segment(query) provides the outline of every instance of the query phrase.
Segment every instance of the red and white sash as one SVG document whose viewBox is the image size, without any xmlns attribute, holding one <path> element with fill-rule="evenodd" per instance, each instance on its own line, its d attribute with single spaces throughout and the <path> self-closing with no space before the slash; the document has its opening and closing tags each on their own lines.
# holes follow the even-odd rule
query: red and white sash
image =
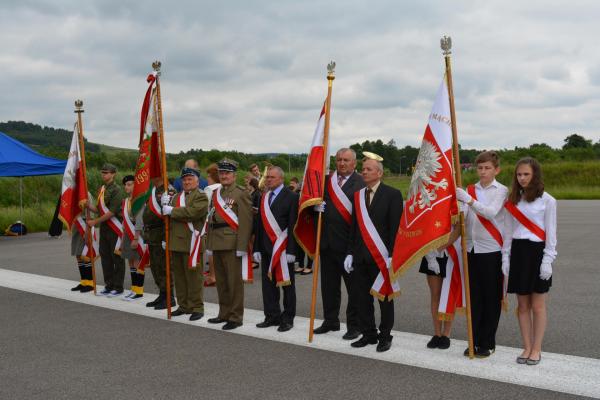
<svg viewBox="0 0 600 400">
<path fill-rule="evenodd" d="M 111 229 L 117 234 L 118 238 L 115 248 L 114 253 L 120 255 L 121 251 L 120 251 L 123 233 L 123 228 L 122 224 L 114 214 L 111 218 L 105 221 Z M 104 201 L 105 186 L 103 185 L 100 190 L 98 198 L 98 210 L 101 217 L 110 211 L 106 205 Z"/>
<path fill-rule="evenodd" d="M 464 309 L 465 290 L 464 283 L 464 271 L 461 256 L 460 258 L 461 248 L 461 240 L 459 238 L 451 245 L 446 248 L 448 255 L 448 259 L 446 265 L 446 275 L 442 282 L 442 285 L 438 310 L 438 317 L 440 320 L 451 321 L 454 317 L 456 310 Z"/>
<path fill-rule="evenodd" d="M 129 212 L 131 204 L 130 203 L 130 198 L 125 198 L 122 205 L 124 233 L 126 234 L 130 241 L 135 240 L 135 226 L 132 222 L 130 218 Z M 140 261 L 137 268 L 143 271 L 148 263 L 149 261 L 149 250 L 142 237 L 143 236 L 139 236 L 138 240 L 138 245 L 135 249 L 139 256 L 140 257 Z"/>
<path fill-rule="evenodd" d="M 283 286 L 290 285 L 291 281 L 287 264 L 287 256 L 286 251 L 288 240 L 288 228 L 282 231 L 270 209 L 269 200 L 270 190 L 263 194 L 261 201 L 261 217 L 264 228 L 273 246 L 272 255 L 269 266 L 268 275 L 271 280 L 274 272 L 277 286 Z"/>
<path fill-rule="evenodd" d="M 509 201 L 505 202 L 505 207 L 515 219 L 531 232 L 543 241 L 545 241 L 546 237 L 545 231 L 540 227 L 528 218 L 516 205 Z"/>
<path fill-rule="evenodd" d="M 75 220 L 73 224 L 83 239 L 84 241 L 84 247 L 82 251 L 81 257 L 85 260 L 91 260 L 93 257 L 94 261 L 98 256 L 99 252 L 99 244 L 97 232 L 96 228 L 89 228 L 92 235 L 92 246 L 91 250 L 88 246 L 88 242 L 86 239 L 86 224 L 81 215 L 79 215 Z"/>
<path fill-rule="evenodd" d="M 476 213 L 477 218 L 482 225 L 495 240 L 499 245 L 501 249 L 503 245 L 503 240 L 501 232 L 491 220 L 484 217 Z M 508 286 L 508 277 L 503 275 L 502 289 L 503 288 L 501 301 L 506 309 L 508 306 L 507 288 Z M 468 185 L 467 190 L 469 194 L 473 199 L 477 200 L 475 185 Z"/>
<path fill-rule="evenodd" d="M 201 236 L 200 231 L 196 230 L 191 222 L 187 222 L 187 225 L 191 232 L 192 236 L 191 235 L 190 249 L 188 261 L 188 268 L 195 268 L 200 261 L 201 255 Z M 181 192 L 179 195 L 176 207 L 185 207 L 185 193 Z"/>
<path fill-rule="evenodd" d="M 151 192 L 151 196 L 149 196 L 148 201 L 148 206 L 152 213 L 154 214 L 158 217 L 162 219 L 163 219 L 163 216 L 161 211 L 161 207 L 156 197 L 156 187 L 153 187 Z"/>
<path fill-rule="evenodd" d="M 222 187 L 218 187 L 213 193 L 212 203 L 215 209 L 215 212 L 219 214 L 232 230 L 237 231 L 239 226 L 239 221 L 238 217 L 229 205 L 225 202 L 220 193 Z M 252 245 L 250 244 L 246 248 L 246 253 L 242 258 L 242 277 L 244 282 L 253 283 L 253 276 L 252 261 L 251 257 L 252 253 Z"/>
<path fill-rule="evenodd" d="M 380 271 L 371 288 L 371 294 L 383 300 L 387 297 L 388 301 L 400 294 L 400 289 L 397 281 L 391 282 L 390 279 L 388 261 L 389 257 L 389 253 L 370 217 L 365 202 L 365 195 L 366 187 L 354 193 L 354 197 L 356 206 L 356 215 L 358 224 L 363 240 Z"/>
<path fill-rule="evenodd" d="M 350 226 L 352 219 L 352 214 L 353 210 L 351 201 L 346 195 L 341 188 L 338 183 L 338 176 L 336 170 L 330 177 L 328 184 L 328 192 L 330 196 L 331 200 L 333 204 L 336 209 L 346 222 Z"/>
</svg>

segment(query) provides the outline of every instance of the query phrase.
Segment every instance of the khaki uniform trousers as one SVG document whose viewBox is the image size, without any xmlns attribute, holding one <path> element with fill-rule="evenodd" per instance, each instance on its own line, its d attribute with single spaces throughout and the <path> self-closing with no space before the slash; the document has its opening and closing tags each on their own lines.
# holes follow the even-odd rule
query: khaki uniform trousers
<svg viewBox="0 0 600 400">
<path fill-rule="evenodd" d="M 171 251 L 171 262 L 174 278 L 176 297 L 179 306 L 185 313 L 198 312 L 204 313 L 203 292 L 203 283 L 204 277 L 201 264 L 194 268 L 187 268 L 189 253 L 183 252 Z"/>
<path fill-rule="evenodd" d="M 243 323 L 244 301 L 244 285 L 241 271 L 242 265 L 242 261 L 241 257 L 236 257 L 236 250 L 216 250 L 212 252 L 215 269 L 216 281 L 219 303 L 219 311 L 218 318 L 233 322 L 239 323 Z"/>
</svg>

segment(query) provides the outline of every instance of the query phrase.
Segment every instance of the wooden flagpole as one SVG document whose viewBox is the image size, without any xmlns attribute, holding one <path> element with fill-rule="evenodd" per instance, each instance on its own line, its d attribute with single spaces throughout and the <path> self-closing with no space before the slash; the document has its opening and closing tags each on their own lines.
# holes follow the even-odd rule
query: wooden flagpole
<svg viewBox="0 0 600 400">
<path fill-rule="evenodd" d="M 441 40 L 441 46 L 444 55 L 451 117 L 452 136 L 455 179 L 457 187 L 462 187 L 462 182 L 461 167 L 459 155 L 457 130 L 455 108 L 451 67 L 451 51 L 452 43 L 450 37 L 444 36 Z M 469 358 L 474 359 L 474 349 L 472 325 L 471 312 L 471 306 L 468 259 L 467 255 L 464 214 L 459 208 L 459 220 L 461 235 L 461 242 L 462 256 L 465 284 L 466 308 L 467 328 L 469 352 Z"/>
<path fill-rule="evenodd" d="M 161 62 L 157 60 L 152 65 L 153 69 L 156 73 L 156 107 L 160 141 L 161 163 L 161 172 L 163 179 L 163 186 L 166 194 L 168 191 L 169 185 L 167 172 L 166 155 L 164 136 L 161 99 L 160 84 L 159 78 L 161 74 L 160 70 L 161 66 Z M 170 279 L 171 275 L 170 270 L 170 248 L 169 244 L 170 218 L 169 216 L 164 216 L 165 224 L 165 255 L 166 277 L 166 293 L 167 315 L 168 319 L 171 319 L 171 284 Z"/>
<path fill-rule="evenodd" d="M 325 177 L 327 168 L 329 164 L 328 147 L 328 141 L 330 122 L 331 99 L 332 93 L 332 84 L 335 77 L 335 62 L 331 61 L 327 67 L 328 72 L 327 76 L 328 84 L 328 93 L 326 101 L 324 133 L 323 140 L 323 152 L 324 156 L 322 177 L 321 182 L 321 192 L 324 196 L 325 184 Z M 311 301 L 311 306 L 308 341 L 312 343 L 314 332 L 314 324 L 319 271 L 320 261 L 320 248 L 322 225 L 322 213 L 318 213 L 316 244 L 315 255 L 313 262 L 313 281 Z"/>
<path fill-rule="evenodd" d="M 87 179 L 87 170 L 85 156 L 84 139 L 83 132 L 82 113 L 84 112 L 82 100 L 75 100 L 75 112 L 78 117 L 78 132 L 79 151 L 81 159 L 81 165 L 83 178 L 84 191 L 87 197 L 88 192 Z M 89 251 L 91 252 L 95 251 L 93 245 L 92 228 L 86 223 L 86 234 L 84 240 L 86 240 Z M 96 283 L 95 262 L 94 257 L 90 257 L 94 293 L 96 296 Z M 86 222 L 90 221 L 90 211 L 86 203 Z M 90 200 L 88 197 L 88 203 Z"/>
</svg>

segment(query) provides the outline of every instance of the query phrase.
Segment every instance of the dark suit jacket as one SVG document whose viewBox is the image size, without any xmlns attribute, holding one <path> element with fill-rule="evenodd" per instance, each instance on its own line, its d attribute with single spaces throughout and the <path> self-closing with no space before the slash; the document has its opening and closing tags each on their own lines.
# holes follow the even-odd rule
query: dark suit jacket
<svg viewBox="0 0 600 400">
<path fill-rule="evenodd" d="M 387 185 L 382 182 L 375 193 L 368 210 L 368 213 L 391 257 L 403 209 L 403 199 L 400 191 Z M 364 242 L 357 222 L 356 213 L 354 211 L 353 216 L 352 226 L 348 243 L 348 254 L 354 255 L 353 263 L 360 264 L 372 264 L 375 262 Z M 357 207 L 356 206 L 352 197 L 353 207 Z"/>
<path fill-rule="evenodd" d="M 271 210 L 279 226 L 283 230 L 288 229 L 288 244 L 286 250 L 286 254 L 297 255 L 297 244 L 294 238 L 293 229 L 297 219 L 299 198 L 298 194 L 293 192 L 284 186 L 271 205 Z M 255 235 L 254 252 L 260 252 L 264 255 L 272 256 L 273 246 L 269 238 L 264 229 L 261 216 L 261 210 L 262 204 L 259 204 L 259 209 L 257 225 Z"/>
<path fill-rule="evenodd" d="M 326 176 L 326 188 L 324 198 L 326 205 L 322 223 L 321 251 L 331 250 L 342 253 L 347 252 L 348 242 L 351 226 L 347 224 L 332 202 L 330 194 L 327 189 L 330 176 Z M 342 187 L 342 190 L 352 203 L 355 192 L 361 189 L 365 186 L 362 176 L 354 171 L 353 173 L 346 181 Z"/>
</svg>

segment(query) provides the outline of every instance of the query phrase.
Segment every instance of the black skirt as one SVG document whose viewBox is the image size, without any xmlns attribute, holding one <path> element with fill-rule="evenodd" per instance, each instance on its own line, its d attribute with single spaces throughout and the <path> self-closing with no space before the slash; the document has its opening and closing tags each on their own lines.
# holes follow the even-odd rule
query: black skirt
<svg viewBox="0 0 600 400">
<path fill-rule="evenodd" d="M 432 271 L 428 269 L 428 263 L 425 257 L 423 257 L 420 265 L 419 272 L 427 275 L 434 276 L 438 276 L 442 278 L 445 278 L 446 274 L 446 266 L 448 258 L 448 256 L 443 256 L 445 257 L 436 257 L 437 260 L 440 268 L 440 274 L 437 274 Z"/>
<path fill-rule="evenodd" d="M 552 284 L 552 277 L 548 280 L 543 280 L 539 277 L 545 242 L 534 242 L 527 239 L 513 239 L 511 248 L 510 261 L 510 268 L 508 286 L 508 293 L 515 293 L 521 295 L 529 295 L 533 293 L 547 293 Z"/>
</svg>

